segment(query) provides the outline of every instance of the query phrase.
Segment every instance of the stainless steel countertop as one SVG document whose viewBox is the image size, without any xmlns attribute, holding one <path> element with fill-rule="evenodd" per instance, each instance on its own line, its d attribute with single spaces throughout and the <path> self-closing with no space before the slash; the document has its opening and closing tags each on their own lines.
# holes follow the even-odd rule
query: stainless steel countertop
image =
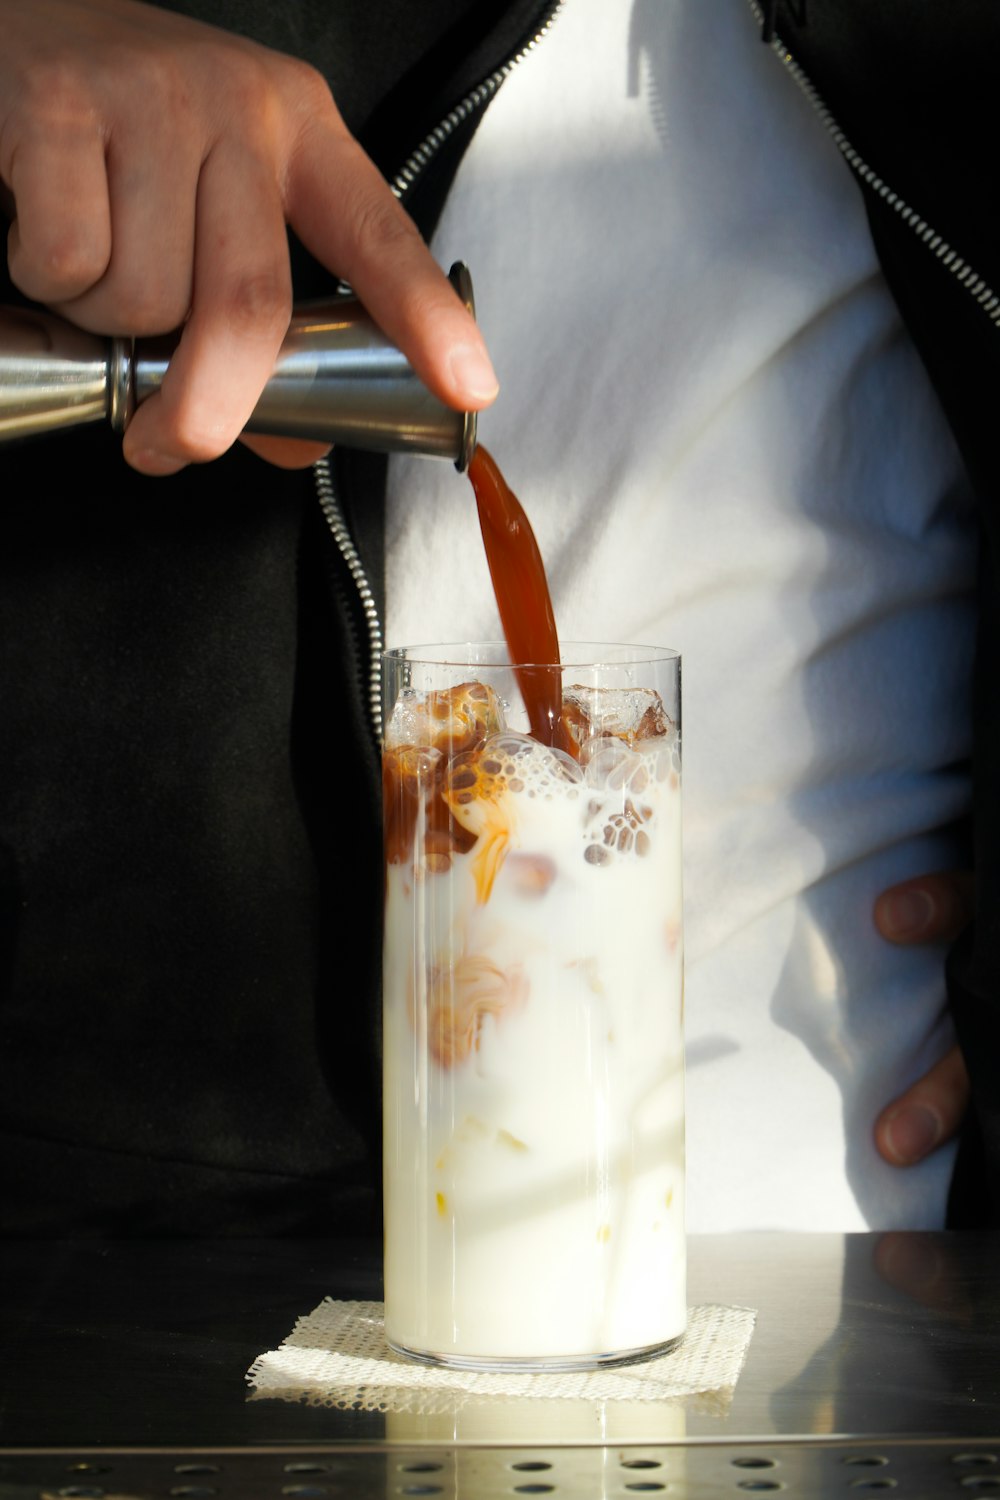
<svg viewBox="0 0 1000 1500">
<path fill-rule="evenodd" d="M 765 1234 L 691 1238 L 689 1302 L 749 1306 L 758 1312 L 755 1329 L 736 1389 L 660 1403 L 483 1400 L 434 1417 L 340 1411 L 248 1398 L 244 1375 L 255 1355 L 275 1347 L 322 1298 L 377 1298 L 380 1294 L 378 1247 L 315 1242 L 11 1245 L 0 1247 L 0 1500 L 31 1496 L 230 1495 L 368 1496 L 658 1493 L 713 1496 L 779 1489 L 807 1496 L 890 1488 L 909 1495 L 975 1495 L 1000 1487 L 1000 1236 L 983 1234 L 795 1235 Z"/>
</svg>

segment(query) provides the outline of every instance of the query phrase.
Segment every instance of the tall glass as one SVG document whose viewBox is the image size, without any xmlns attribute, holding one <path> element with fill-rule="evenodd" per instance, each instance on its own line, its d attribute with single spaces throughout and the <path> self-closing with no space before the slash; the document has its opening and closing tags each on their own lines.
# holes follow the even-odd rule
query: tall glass
<svg viewBox="0 0 1000 1500">
<path fill-rule="evenodd" d="M 385 1334 L 395 1349 L 434 1362 L 477 1368 L 582 1368 L 661 1351 L 683 1335 L 686 1316 L 685 1284 L 679 655 L 665 648 L 564 644 L 561 663 L 512 667 L 503 644 L 417 647 L 388 651 L 383 658 L 385 870 L 384 1005 Z M 563 708 L 547 745 L 530 735 L 521 688 L 531 697 L 541 674 L 550 674 Z"/>
</svg>

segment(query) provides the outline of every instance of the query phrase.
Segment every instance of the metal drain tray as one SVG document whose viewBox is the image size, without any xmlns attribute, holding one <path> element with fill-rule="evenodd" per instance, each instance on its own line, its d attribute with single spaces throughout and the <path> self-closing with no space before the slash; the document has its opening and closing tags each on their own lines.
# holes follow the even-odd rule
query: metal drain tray
<svg viewBox="0 0 1000 1500">
<path fill-rule="evenodd" d="M 1000 1491 L 1000 1438 L 992 1442 L 925 1439 L 874 1441 L 828 1440 L 692 1443 L 661 1446 L 546 1448 L 464 1447 L 287 1449 L 186 1451 L 139 1449 L 5 1453 L 0 1463 L 0 1500 L 217 1500 L 337 1500 L 405 1500 L 409 1497 L 441 1497 L 445 1500 L 503 1500 L 519 1496 L 583 1497 L 587 1500 L 627 1500 L 638 1495 L 709 1500 L 779 1492 L 784 1500 L 894 1492 L 903 1500 L 952 1500 Z"/>
</svg>

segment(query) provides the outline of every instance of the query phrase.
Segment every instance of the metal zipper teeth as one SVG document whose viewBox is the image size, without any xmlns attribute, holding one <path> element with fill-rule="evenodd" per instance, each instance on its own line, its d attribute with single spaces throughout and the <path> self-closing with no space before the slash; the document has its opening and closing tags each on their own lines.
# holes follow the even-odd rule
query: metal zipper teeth
<svg viewBox="0 0 1000 1500">
<path fill-rule="evenodd" d="M 328 457 L 323 457 L 313 465 L 317 493 L 322 511 L 357 588 L 368 630 L 369 646 L 369 667 L 366 698 L 377 742 L 382 738 L 381 676 L 382 630 L 372 589 L 352 539 L 338 500 Z M 548 33 L 568 0 L 557 0 L 535 32 L 507 61 L 467 94 L 414 150 L 389 186 L 400 202 L 458 127 L 476 111 L 490 101 L 514 68 L 538 46 Z"/>
<path fill-rule="evenodd" d="M 1000 298 L 983 279 L 914 208 L 892 190 L 851 144 L 810 79 L 781 38 L 775 35 L 769 43 L 818 116 L 855 175 L 907 224 L 978 303 L 996 326 L 1000 326 Z M 758 25 L 763 25 L 764 15 L 756 0 L 747 0 Z"/>
<path fill-rule="evenodd" d="M 491 99 L 512 71 L 533 51 L 547 35 L 566 4 L 566 0 L 556 0 L 541 23 L 530 37 L 510 58 L 485 80 L 475 87 L 421 143 L 408 159 L 391 184 L 392 191 L 401 200 L 426 167 L 459 126 L 472 114 Z"/>
<path fill-rule="evenodd" d="M 357 589 L 367 629 L 371 664 L 368 676 L 367 704 L 378 741 L 381 737 L 381 669 L 382 631 L 374 595 L 339 502 L 328 457 L 324 456 L 313 464 L 314 479 L 320 508 Z"/>
</svg>

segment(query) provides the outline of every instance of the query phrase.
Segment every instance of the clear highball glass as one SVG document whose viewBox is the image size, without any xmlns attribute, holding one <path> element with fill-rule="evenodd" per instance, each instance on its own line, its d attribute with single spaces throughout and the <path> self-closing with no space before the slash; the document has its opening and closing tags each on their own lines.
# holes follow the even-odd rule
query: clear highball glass
<svg viewBox="0 0 1000 1500">
<path fill-rule="evenodd" d="M 511 665 L 503 644 L 417 647 L 388 651 L 383 658 L 385 883 L 383 998 L 385 1301 L 386 1339 L 399 1351 L 434 1362 L 472 1368 L 581 1369 L 661 1352 L 683 1336 L 685 1321 L 683 982 L 681 860 L 680 657 L 668 648 L 568 643 L 559 662 Z M 548 673 L 563 707 L 549 745 L 532 737 L 520 691 Z"/>
</svg>

